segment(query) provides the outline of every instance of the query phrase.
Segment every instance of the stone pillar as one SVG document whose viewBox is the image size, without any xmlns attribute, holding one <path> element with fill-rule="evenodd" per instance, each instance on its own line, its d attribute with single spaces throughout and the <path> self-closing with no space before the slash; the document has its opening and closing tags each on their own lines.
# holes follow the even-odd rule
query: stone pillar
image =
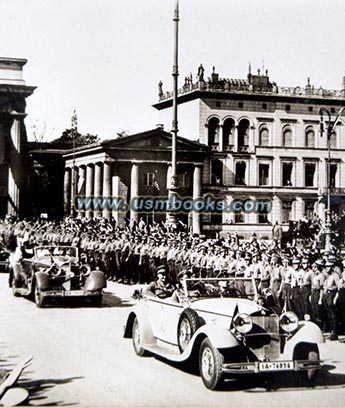
<svg viewBox="0 0 345 408">
<path fill-rule="evenodd" d="M 71 169 L 67 168 L 65 168 L 64 177 L 64 215 L 68 215 L 70 210 L 70 205 L 71 181 Z"/>
<path fill-rule="evenodd" d="M 20 127 L 21 123 L 20 118 L 14 117 L 12 126 L 10 132 L 11 141 L 13 148 L 10 149 L 10 162 L 8 176 L 8 214 L 18 216 L 20 212 L 20 207 L 19 209 L 20 201 L 21 175 L 21 136 Z"/>
<path fill-rule="evenodd" d="M 95 164 L 94 181 L 94 196 L 100 198 L 102 197 L 102 187 L 103 182 L 102 177 L 102 163 L 97 163 Z M 100 210 L 96 210 L 94 214 L 95 216 L 99 216 L 101 215 L 101 211 Z"/>
<path fill-rule="evenodd" d="M 223 224 L 225 224 L 229 225 L 234 223 L 235 219 L 234 215 L 235 215 L 233 211 L 232 212 L 228 211 L 224 211 L 223 213 L 223 217 L 222 218 Z M 226 206 L 229 207 L 233 200 L 234 199 L 232 195 L 227 195 L 225 199 L 226 201 Z"/>
<path fill-rule="evenodd" d="M 300 197 L 296 197 L 295 206 L 295 220 L 297 221 L 301 219 L 304 215 L 304 203 L 302 198 Z"/>
<path fill-rule="evenodd" d="M 85 194 L 86 173 L 86 167 L 84 166 L 80 166 L 79 171 L 77 184 L 76 189 L 76 195 L 79 196 L 84 196 Z M 76 207 L 77 213 L 77 215 L 80 217 L 84 217 L 85 215 L 85 211 L 83 210 L 79 211 L 78 207 L 77 209 Z"/>
<path fill-rule="evenodd" d="M 202 167 L 200 164 L 196 164 L 194 168 L 193 177 L 193 200 L 197 199 L 202 198 L 201 186 L 202 186 L 201 180 L 202 178 Z M 200 234 L 201 232 L 201 216 L 200 212 L 193 211 L 192 218 L 192 228 L 193 234 Z"/>
<path fill-rule="evenodd" d="M 271 220 L 270 220 L 273 226 L 276 222 L 277 221 L 280 225 L 282 222 L 282 203 L 280 198 L 276 195 L 273 196 L 272 205 L 271 216 Z"/>
<path fill-rule="evenodd" d="M 112 193 L 112 168 L 111 163 L 104 162 L 103 175 L 103 198 L 106 198 L 111 197 Z M 110 220 L 111 214 L 111 210 L 110 212 L 109 208 L 104 208 L 103 211 L 103 215 L 106 219 Z"/>
<path fill-rule="evenodd" d="M 304 186 L 305 182 L 305 178 L 304 163 L 302 159 L 297 159 L 295 163 L 296 165 L 296 187 L 306 187 Z"/>
<path fill-rule="evenodd" d="M 257 224 L 258 222 L 258 215 L 256 211 L 251 211 L 249 212 L 244 212 L 246 221 L 246 223 L 251 224 Z M 249 198 L 253 203 L 256 202 L 257 197 L 255 196 L 249 196 Z M 249 206 L 248 210 L 250 208 Z"/>
<path fill-rule="evenodd" d="M 321 194 L 318 194 L 318 207 L 317 211 L 318 215 L 323 223 L 327 222 L 326 221 L 326 196 Z"/>
<path fill-rule="evenodd" d="M 234 143 L 234 152 L 238 152 L 238 144 L 239 130 L 238 125 L 235 126 Z"/>
<path fill-rule="evenodd" d="M 139 167 L 138 163 L 132 162 L 131 174 L 130 191 L 130 199 L 131 201 L 134 197 L 138 197 L 139 193 Z M 139 218 L 139 216 L 138 212 L 131 209 L 130 212 L 130 220 L 138 222 Z"/>
<path fill-rule="evenodd" d="M 93 165 L 88 164 L 86 168 L 86 172 L 85 191 L 85 197 L 89 197 L 94 195 L 94 188 L 93 190 L 94 184 L 94 169 Z M 89 209 L 85 211 L 85 214 L 86 218 L 92 218 L 93 214 L 93 210 Z"/>
</svg>

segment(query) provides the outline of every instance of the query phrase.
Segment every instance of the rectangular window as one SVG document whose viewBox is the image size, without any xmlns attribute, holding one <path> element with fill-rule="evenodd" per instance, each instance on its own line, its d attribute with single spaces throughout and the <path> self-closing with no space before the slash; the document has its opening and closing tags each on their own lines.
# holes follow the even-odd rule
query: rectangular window
<svg viewBox="0 0 345 408">
<path fill-rule="evenodd" d="M 291 220 L 292 212 L 292 202 L 290 201 L 283 201 L 282 204 L 282 221 L 283 223 L 287 223 Z"/>
<path fill-rule="evenodd" d="M 143 185 L 146 186 L 153 186 L 154 184 L 154 173 L 150 173 L 152 172 L 148 173 L 144 173 L 143 176 Z"/>
<path fill-rule="evenodd" d="M 315 185 L 315 180 L 314 182 L 315 174 L 315 164 L 313 163 L 306 163 L 305 166 L 305 187 L 314 187 Z"/>
<path fill-rule="evenodd" d="M 237 213 L 235 213 L 235 223 L 243 223 L 245 222 L 245 218 L 243 213 L 241 212 Z"/>
<path fill-rule="evenodd" d="M 241 161 L 236 163 L 235 180 L 235 184 L 238 185 L 246 185 L 246 163 Z"/>
<path fill-rule="evenodd" d="M 259 164 L 259 185 L 261 186 L 265 186 L 269 185 L 269 164 Z"/>
<path fill-rule="evenodd" d="M 285 162 L 287 163 L 283 163 L 282 168 L 282 185 L 285 186 L 292 186 L 292 175 L 293 163 L 289 163 Z"/>
</svg>

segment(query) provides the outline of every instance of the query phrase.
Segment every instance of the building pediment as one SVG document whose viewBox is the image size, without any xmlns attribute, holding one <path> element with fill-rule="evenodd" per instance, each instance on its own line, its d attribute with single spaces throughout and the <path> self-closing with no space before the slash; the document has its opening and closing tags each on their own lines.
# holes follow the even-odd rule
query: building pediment
<svg viewBox="0 0 345 408">
<path fill-rule="evenodd" d="M 171 133 L 167 132 L 160 128 L 156 128 L 148 131 L 132 135 L 125 136 L 121 136 L 115 139 L 105 140 L 100 144 L 106 149 L 118 149 L 141 150 L 151 150 L 155 149 L 164 150 L 171 150 L 172 142 L 172 137 Z M 208 150 L 207 146 L 178 136 L 177 141 L 177 150 L 192 151 L 204 151 Z"/>
</svg>

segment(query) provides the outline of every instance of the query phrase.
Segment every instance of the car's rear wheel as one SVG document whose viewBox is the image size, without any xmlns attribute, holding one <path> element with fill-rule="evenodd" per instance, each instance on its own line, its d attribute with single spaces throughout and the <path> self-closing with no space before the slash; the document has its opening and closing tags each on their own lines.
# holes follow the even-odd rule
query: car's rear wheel
<svg viewBox="0 0 345 408">
<path fill-rule="evenodd" d="M 185 309 L 180 319 L 178 326 L 178 345 L 181 352 L 183 352 L 189 344 L 192 337 L 196 331 L 201 325 L 200 319 L 198 315 L 194 310 L 190 309 Z"/>
<path fill-rule="evenodd" d="M 207 388 L 213 390 L 217 388 L 221 385 L 223 377 L 222 372 L 222 366 L 224 359 L 221 353 L 213 346 L 208 338 L 205 338 L 201 344 L 199 356 L 199 368 L 201 377 L 204 384 Z"/>
<path fill-rule="evenodd" d="M 132 329 L 132 341 L 134 350 L 137 355 L 141 357 L 146 355 L 147 353 L 141 344 L 141 337 L 140 330 L 139 321 L 137 317 L 134 318 Z"/>
<path fill-rule="evenodd" d="M 37 284 L 35 284 L 34 293 L 34 299 L 35 303 L 38 308 L 43 308 L 45 305 L 45 300 L 43 295 L 42 292 L 41 288 L 39 288 Z"/>
</svg>

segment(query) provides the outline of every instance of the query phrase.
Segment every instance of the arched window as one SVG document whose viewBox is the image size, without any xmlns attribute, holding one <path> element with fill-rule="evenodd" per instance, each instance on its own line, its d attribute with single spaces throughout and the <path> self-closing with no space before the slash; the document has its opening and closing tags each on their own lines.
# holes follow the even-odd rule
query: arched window
<svg viewBox="0 0 345 408">
<path fill-rule="evenodd" d="M 290 126 L 288 125 L 283 128 L 283 146 L 286 147 L 292 147 L 292 130 Z"/>
<path fill-rule="evenodd" d="M 224 121 L 223 126 L 223 145 L 225 150 L 230 150 L 226 148 L 230 146 L 232 147 L 234 144 L 234 139 L 235 123 L 233 119 L 229 118 Z"/>
<path fill-rule="evenodd" d="M 262 146 L 268 146 L 269 144 L 269 132 L 267 126 L 264 125 L 260 128 L 259 133 L 259 145 Z"/>
<path fill-rule="evenodd" d="M 315 133 L 312 126 L 306 128 L 305 137 L 305 143 L 306 147 L 315 147 Z"/>
<path fill-rule="evenodd" d="M 239 151 L 243 151 L 247 150 L 249 143 L 249 134 L 250 124 L 248 120 L 246 119 L 242 119 L 239 124 L 238 129 L 238 149 Z"/>
<path fill-rule="evenodd" d="M 208 126 L 207 124 L 208 130 L 208 144 L 212 149 L 213 150 L 218 150 L 219 144 L 219 119 L 214 117 L 208 121 Z"/>
</svg>

